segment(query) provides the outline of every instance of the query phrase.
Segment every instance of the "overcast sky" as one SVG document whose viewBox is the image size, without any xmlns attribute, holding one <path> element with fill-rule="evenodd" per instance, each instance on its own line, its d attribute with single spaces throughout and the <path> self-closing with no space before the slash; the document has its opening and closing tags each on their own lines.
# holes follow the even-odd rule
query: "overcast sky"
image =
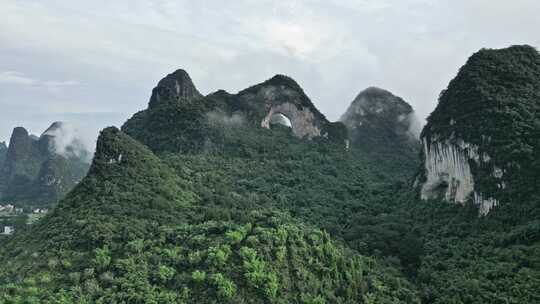
<svg viewBox="0 0 540 304">
<path fill-rule="evenodd" d="M 24 126 L 38 135 L 54 120 L 69 120 L 91 135 L 107 125 L 119 125 L 135 112 L 146 107 L 152 89 L 162 77 L 178 68 L 187 70 L 200 91 L 205 94 L 221 89 L 234 92 L 263 81 L 278 73 L 291 76 L 300 84 L 318 108 L 331 120 L 337 120 L 360 90 L 370 86 L 378 86 L 390 90 L 412 104 L 421 118 L 425 118 L 435 107 L 439 92 L 444 89 L 470 55 L 481 48 L 499 48 L 517 44 L 540 46 L 540 0 L 392 0 L 248 1 L 110 0 L 0 0 L 0 141 L 8 139 L 14 126 Z"/>
</svg>

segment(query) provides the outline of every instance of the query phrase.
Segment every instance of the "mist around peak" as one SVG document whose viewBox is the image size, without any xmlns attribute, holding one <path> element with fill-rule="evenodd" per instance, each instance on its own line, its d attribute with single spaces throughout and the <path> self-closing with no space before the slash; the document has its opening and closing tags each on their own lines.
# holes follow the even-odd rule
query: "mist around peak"
<svg viewBox="0 0 540 304">
<path fill-rule="evenodd" d="M 51 151 L 66 158 L 77 158 L 89 163 L 93 155 L 91 146 L 95 146 L 95 137 L 82 131 L 76 126 L 69 122 L 54 122 L 41 136 L 40 138 L 50 137 L 52 146 L 49 147 Z"/>
</svg>

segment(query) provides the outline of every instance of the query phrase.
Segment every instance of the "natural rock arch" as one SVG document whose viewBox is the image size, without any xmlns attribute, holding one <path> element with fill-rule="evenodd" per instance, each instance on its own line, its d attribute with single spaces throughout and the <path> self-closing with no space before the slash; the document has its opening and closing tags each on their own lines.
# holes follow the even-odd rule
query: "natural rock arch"
<svg viewBox="0 0 540 304">
<path fill-rule="evenodd" d="M 127 134 L 144 143 L 153 150 L 170 149 L 176 151 L 186 149 L 192 149 L 196 150 L 205 145 L 198 140 L 214 135 L 205 134 L 206 130 L 199 130 L 206 135 L 191 137 L 191 133 L 178 134 L 185 131 L 180 127 L 185 120 L 185 111 L 176 111 L 182 108 L 200 115 L 199 110 L 208 110 L 207 115 L 215 112 L 233 116 L 238 115 L 248 123 L 246 126 L 269 128 L 274 114 L 281 114 L 288 118 L 293 135 L 299 138 L 310 140 L 319 137 L 335 142 L 347 142 L 347 131 L 345 125 L 340 122 L 333 123 L 328 121 L 324 115 L 320 113 L 298 84 L 292 78 L 282 75 L 277 75 L 266 81 L 233 94 L 220 90 L 205 96 L 201 95 L 193 84 L 188 74 L 181 69 L 163 78 L 154 89 L 147 109 L 137 113 L 125 123 L 122 129 Z M 166 110 L 169 119 L 163 121 L 162 117 Z M 175 138 L 174 143 L 167 143 L 171 138 Z M 198 105 L 205 105 L 199 109 Z M 170 113 L 171 108 L 175 110 Z"/>
<path fill-rule="evenodd" d="M 276 113 L 272 115 L 270 119 L 270 124 L 271 128 L 275 125 L 279 125 L 292 129 L 292 125 L 290 119 L 286 116 L 281 113 Z"/>
<path fill-rule="evenodd" d="M 260 125 L 264 128 L 270 129 L 270 124 L 272 117 L 276 114 L 281 114 L 287 118 L 288 118 L 291 124 L 291 128 L 294 135 L 300 138 L 306 137 L 310 139 L 321 135 L 321 129 L 316 126 L 316 122 L 315 116 L 311 110 L 307 107 L 300 109 L 295 105 L 291 103 L 284 103 L 277 105 L 272 105 L 263 119 Z"/>
</svg>

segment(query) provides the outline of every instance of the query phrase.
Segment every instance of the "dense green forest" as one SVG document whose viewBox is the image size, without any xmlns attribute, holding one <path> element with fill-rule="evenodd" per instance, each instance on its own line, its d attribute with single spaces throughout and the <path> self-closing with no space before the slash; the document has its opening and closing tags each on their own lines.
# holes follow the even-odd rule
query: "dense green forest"
<svg viewBox="0 0 540 304">
<path fill-rule="evenodd" d="M 348 148 L 343 140 L 345 131 L 341 123 L 327 124 L 323 115 L 317 116 L 328 133 L 312 140 L 297 138 L 290 128 L 277 124 L 268 129 L 260 128 L 261 111 L 257 99 L 247 99 L 221 91 L 204 97 L 197 92 L 187 74 L 181 73 L 180 95 L 166 86 L 178 84 L 169 78 L 155 89 L 149 108 L 136 114 L 120 129 L 108 128 L 101 133 L 92 165 L 88 174 L 50 214 L 27 230 L 17 234 L 0 246 L 0 303 L 357 303 L 538 303 L 540 297 L 540 192 L 532 190 L 510 198 L 483 217 L 472 203 L 463 206 L 435 200 L 422 201 L 412 186 L 423 159 L 409 156 L 418 153 L 418 147 L 409 144 L 399 149 L 390 149 L 386 146 L 365 148 L 354 144 Z M 269 86 L 274 90 L 281 90 L 308 109 L 313 106 L 295 82 L 281 76 L 242 92 L 258 96 L 257 90 Z M 517 120 L 526 124 L 527 136 L 540 134 L 539 120 Z M 538 184 L 537 171 L 532 170 L 526 185 Z M 530 102 L 531 94 L 513 92 Z M 532 155 L 540 155 L 537 144 L 532 144 Z M 538 102 L 529 108 L 538 112 Z M 537 159 L 530 162 L 534 169 L 538 164 Z"/>
<path fill-rule="evenodd" d="M 255 193 L 242 195 L 219 185 L 186 179 L 186 174 L 195 174 L 190 167 L 175 161 L 179 174 L 164 163 L 143 146 L 114 128 L 102 132 L 93 164 L 88 175 L 52 213 L 33 227 L 33 233 L 18 234 L 0 252 L 7 261 L 0 274 L 4 302 L 8 303 L 20 301 L 131 303 L 225 303 L 344 303 L 419 302 L 416 291 L 400 272 L 375 257 L 364 256 L 331 239 L 330 234 L 312 226 L 297 221 L 271 204 L 261 205 L 260 200 L 271 200 Z"/>
</svg>

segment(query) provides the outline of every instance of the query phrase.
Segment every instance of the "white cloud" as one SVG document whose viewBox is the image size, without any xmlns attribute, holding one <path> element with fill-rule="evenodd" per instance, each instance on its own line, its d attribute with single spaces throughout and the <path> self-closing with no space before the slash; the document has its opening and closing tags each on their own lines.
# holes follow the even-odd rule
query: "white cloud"
<svg viewBox="0 0 540 304">
<path fill-rule="evenodd" d="M 12 85 L 29 86 L 35 88 L 42 88 L 51 91 L 55 92 L 59 91 L 62 87 L 66 87 L 78 85 L 79 83 L 73 80 L 57 81 L 44 81 L 26 76 L 24 73 L 12 71 L 5 71 L 0 73 L 0 84 Z"/>
<path fill-rule="evenodd" d="M 34 85 L 36 81 L 34 79 L 24 76 L 24 74 L 18 72 L 10 71 L 6 71 L 4 72 L 0 72 L 0 84 L 29 85 Z"/>
</svg>

